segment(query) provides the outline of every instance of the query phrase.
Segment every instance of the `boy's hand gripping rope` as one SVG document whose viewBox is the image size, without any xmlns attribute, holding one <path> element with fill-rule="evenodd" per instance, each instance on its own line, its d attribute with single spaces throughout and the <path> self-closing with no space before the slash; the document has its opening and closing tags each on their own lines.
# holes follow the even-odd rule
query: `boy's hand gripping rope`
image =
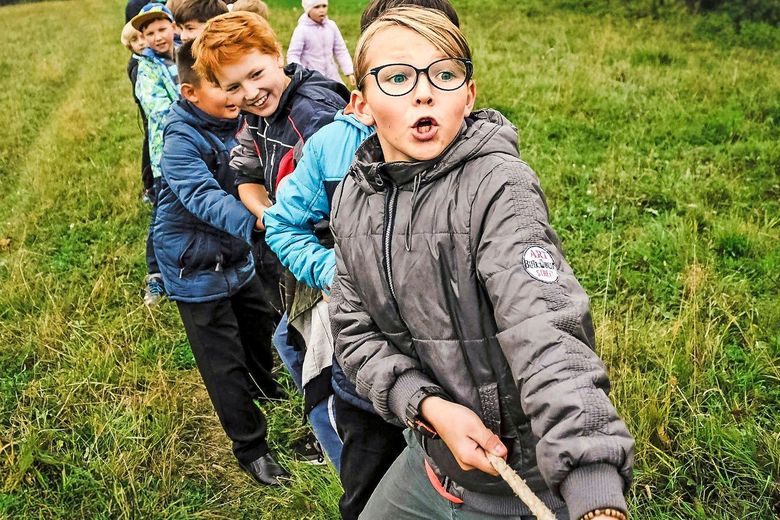
<svg viewBox="0 0 780 520">
<path fill-rule="evenodd" d="M 504 459 L 486 451 L 487 458 L 493 467 L 507 483 L 514 492 L 529 508 L 534 516 L 539 520 L 556 520 L 555 516 L 550 510 L 534 493 L 520 476 L 511 468 L 507 464 Z"/>
</svg>

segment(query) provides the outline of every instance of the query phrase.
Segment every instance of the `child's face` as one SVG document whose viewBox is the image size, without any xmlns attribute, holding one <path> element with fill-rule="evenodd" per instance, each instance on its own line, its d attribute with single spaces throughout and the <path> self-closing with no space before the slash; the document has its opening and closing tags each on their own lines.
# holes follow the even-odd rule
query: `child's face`
<svg viewBox="0 0 780 520">
<path fill-rule="evenodd" d="M 164 55 L 172 55 L 174 33 L 173 24 L 167 19 L 160 18 L 151 22 L 144 27 L 143 33 L 147 46 L 157 53 Z"/>
<path fill-rule="evenodd" d="M 255 50 L 243 56 L 238 62 L 222 66 L 215 73 L 221 87 L 228 95 L 229 101 L 245 111 L 263 117 L 271 116 L 277 109 L 280 99 L 290 80 L 284 73 L 282 55 L 263 54 Z"/>
<path fill-rule="evenodd" d="M 197 38 L 203 30 L 206 24 L 204 22 L 200 22 L 196 20 L 192 20 L 180 25 L 176 24 L 183 42 L 184 42 L 193 40 Z"/>
<path fill-rule="evenodd" d="M 309 10 L 308 15 L 312 20 L 318 23 L 323 23 L 323 22 L 327 16 L 328 8 L 328 4 L 324 3 L 315 6 Z"/>
<path fill-rule="evenodd" d="M 416 84 L 409 94 L 395 97 L 385 94 L 378 86 L 375 76 L 369 75 L 363 79 L 362 91 L 353 91 L 352 104 L 357 116 L 364 124 L 375 125 L 386 162 L 405 161 L 421 161 L 436 158 L 456 137 L 466 116 L 470 114 L 474 104 L 476 93 L 474 82 L 470 80 L 456 90 L 444 91 L 432 86 L 424 73 L 420 73 Z M 421 69 L 438 60 L 449 57 L 417 33 L 403 27 L 391 27 L 378 32 L 371 43 L 367 56 L 369 69 L 388 64 L 407 64 Z M 389 77 L 384 77 L 384 81 L 414 81 L 414 78 L 401 77 L 393 74 Z M 449 79 L 448 73 L 442 73 L 441 78 Z"/>
<path fill-rule="evenodd" d="M 182 95 L 200 109 L 210 115 L 218 118 L 231 119 L 238 117 L 239 113 L 239 107 L 229 101 L 227 93 L 218 86 L 213 84 L 203 78 L 198 86 L 193 86 L 187 83 L 182 85 Z"/>
<path fill-rule="evenodd" d="M 136 31 L 130 39 L 129 43 L 132 51 L 137 54 L 141 54 L 146 47 L 146 42 L 145 38 L 141 32 Z"/>
</svg>

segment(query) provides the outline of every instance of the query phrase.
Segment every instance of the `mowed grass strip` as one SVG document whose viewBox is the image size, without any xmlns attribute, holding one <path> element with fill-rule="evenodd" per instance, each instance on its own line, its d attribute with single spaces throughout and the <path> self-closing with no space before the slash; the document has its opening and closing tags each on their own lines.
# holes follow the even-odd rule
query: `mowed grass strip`
<svg viewBox="0 0 780 520">
<path fill-rule="evenodd" d="M 474 47 L 479 105 L 499 108 L 519 127 L 521 154 L 539 174 L 570 262 L 592 298 L 600 353 L 611 372 L 613 398 L 637 439 L 636 483 L 629 494 L 635 519 L 771 519 L 780 514 L 780 405 L 780 313 L 777 306 L 780 258 L 780 146 L 780 54 L 772 47 L 718 42 L 707 30 L 714 18 L 670 15 L 659 20 L 578 11 L 570 2 L 560 9 L 537 1 L 455 0 L 465 32 Z M 339 487 L 333 470 L 288 463 L 296 476 L 288 488 L 271 491 L 257 487 L 239 473 L 201 383 L 173 304 L 148 311 L 139 304 L 148 209 L 138 201 L 140 133 L 125 71 L 127 54 L 118 42 L 124 2 L 89 0 L 82 2 L 49 2 L 0 8 L 0 23 L 7 43 L 0 52 L 0 113 L 7 114 L 0 132 L 0 336 L 0 518 L 336 518 Z M 283 456 L 301 432 L 299 399 L 267 408 L 272 440 Z M 352 50 L 357 40 L 361 0 L 342 0 L 329 7 Z M 299 15 L 297 0 L 271 0 L 272 23 L 286 44 Z"/>
</svg>

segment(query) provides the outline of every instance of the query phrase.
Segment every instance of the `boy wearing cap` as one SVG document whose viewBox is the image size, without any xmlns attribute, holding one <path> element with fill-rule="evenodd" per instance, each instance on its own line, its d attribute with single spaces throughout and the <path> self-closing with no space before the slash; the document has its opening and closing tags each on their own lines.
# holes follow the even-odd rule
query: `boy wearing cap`
<svg viewBox="0 0 780 520">
<path fill-rule="evenodd" d="M 174 19 L 172 13 L 163 4 L 151 3 L 143 7 L 139 13 L 131 20 L 131 25 L 143 34 L 148 46 L 138 58 L 138 68 L 135 89 L 135 94 L 147 118 L 149 150 L 152 174 L 154 179 L 152 201 L 153 207 L 146 247 L 146 256 L 148 273 L 145 279 L 146 284 L 144 303 L 150 305 L 157 303 L 164 293 L 163 282 L 154 252 L 153 229 L 157 205 L 156 196 L 159 192 L 161 172 L 160 166 L 163 147 L 163 126 L 165 117 L 171 105 L 179 99 L 178 74 L 173 60 L 175 48 L 174 39 Z"/>
</svg>

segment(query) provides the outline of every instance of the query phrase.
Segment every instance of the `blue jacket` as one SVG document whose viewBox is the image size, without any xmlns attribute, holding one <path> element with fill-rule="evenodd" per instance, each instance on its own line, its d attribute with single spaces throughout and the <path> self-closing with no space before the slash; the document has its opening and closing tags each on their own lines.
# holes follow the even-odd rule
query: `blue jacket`
<svg viewBox="0 0 780 520">
<path fill-rule="evenodd" d="M 362 124 L 353 116 L 344 116 L 340 110 L 332 122 L 313 135 L 303 147 L 302 156 L 295 169 L 279 186 L 276 203 L 264 213 L 264 224 L 266 228 L 266 241 L 282 263 L 299 280 L 314 288 L 329 291 L 335 272 L 335 250 L 322 246 L 314 233 L 314 224 L 329 218 L 332 197 L 336 187 L 346 174 L 358 147 L 375 130 Z"/>
<path fill-rule="evenodd" d="M 256 275 L 250 245 L 256 219 L 237 198 L 233 174 L 228 166 L 230 149 L 236 145 L 235 135 L 241 124 L 240 119 L 219 119 L 208 115 L 183 98 L 171 107 L 164 128 L 164 150 L 162 160 L 162 181 L 153 236 L 156 254 L 168 296 L 173 300 L 188 302 L 204 302 L 232 296 Z"/>
<path fill-rule="evenodd" d="M 335 272 L 335 251 L 321 245 L 314 231 L 314 224 L 330 218 L 331 201 L 336 188 L 346 174 L 360 144 L 374 132 L 373 128 L 362 124 L 352 115 L 345 116 L 340 110 L 332 122 L 321 129 L 308 139 L 303 147 L 302 156 L 295 169 L 278 187 L 276 203 L 264 213 L 263 222 L 266 228 L 266 241 L 282 263 L 289 269 L 297 279 L 312 287 L 329 291 Z M 334 357 L 332 368 L 332 388 L 340 398 L 366 411 L 374 411 L 371 403 L 359 396 Z"/>
</svg>

